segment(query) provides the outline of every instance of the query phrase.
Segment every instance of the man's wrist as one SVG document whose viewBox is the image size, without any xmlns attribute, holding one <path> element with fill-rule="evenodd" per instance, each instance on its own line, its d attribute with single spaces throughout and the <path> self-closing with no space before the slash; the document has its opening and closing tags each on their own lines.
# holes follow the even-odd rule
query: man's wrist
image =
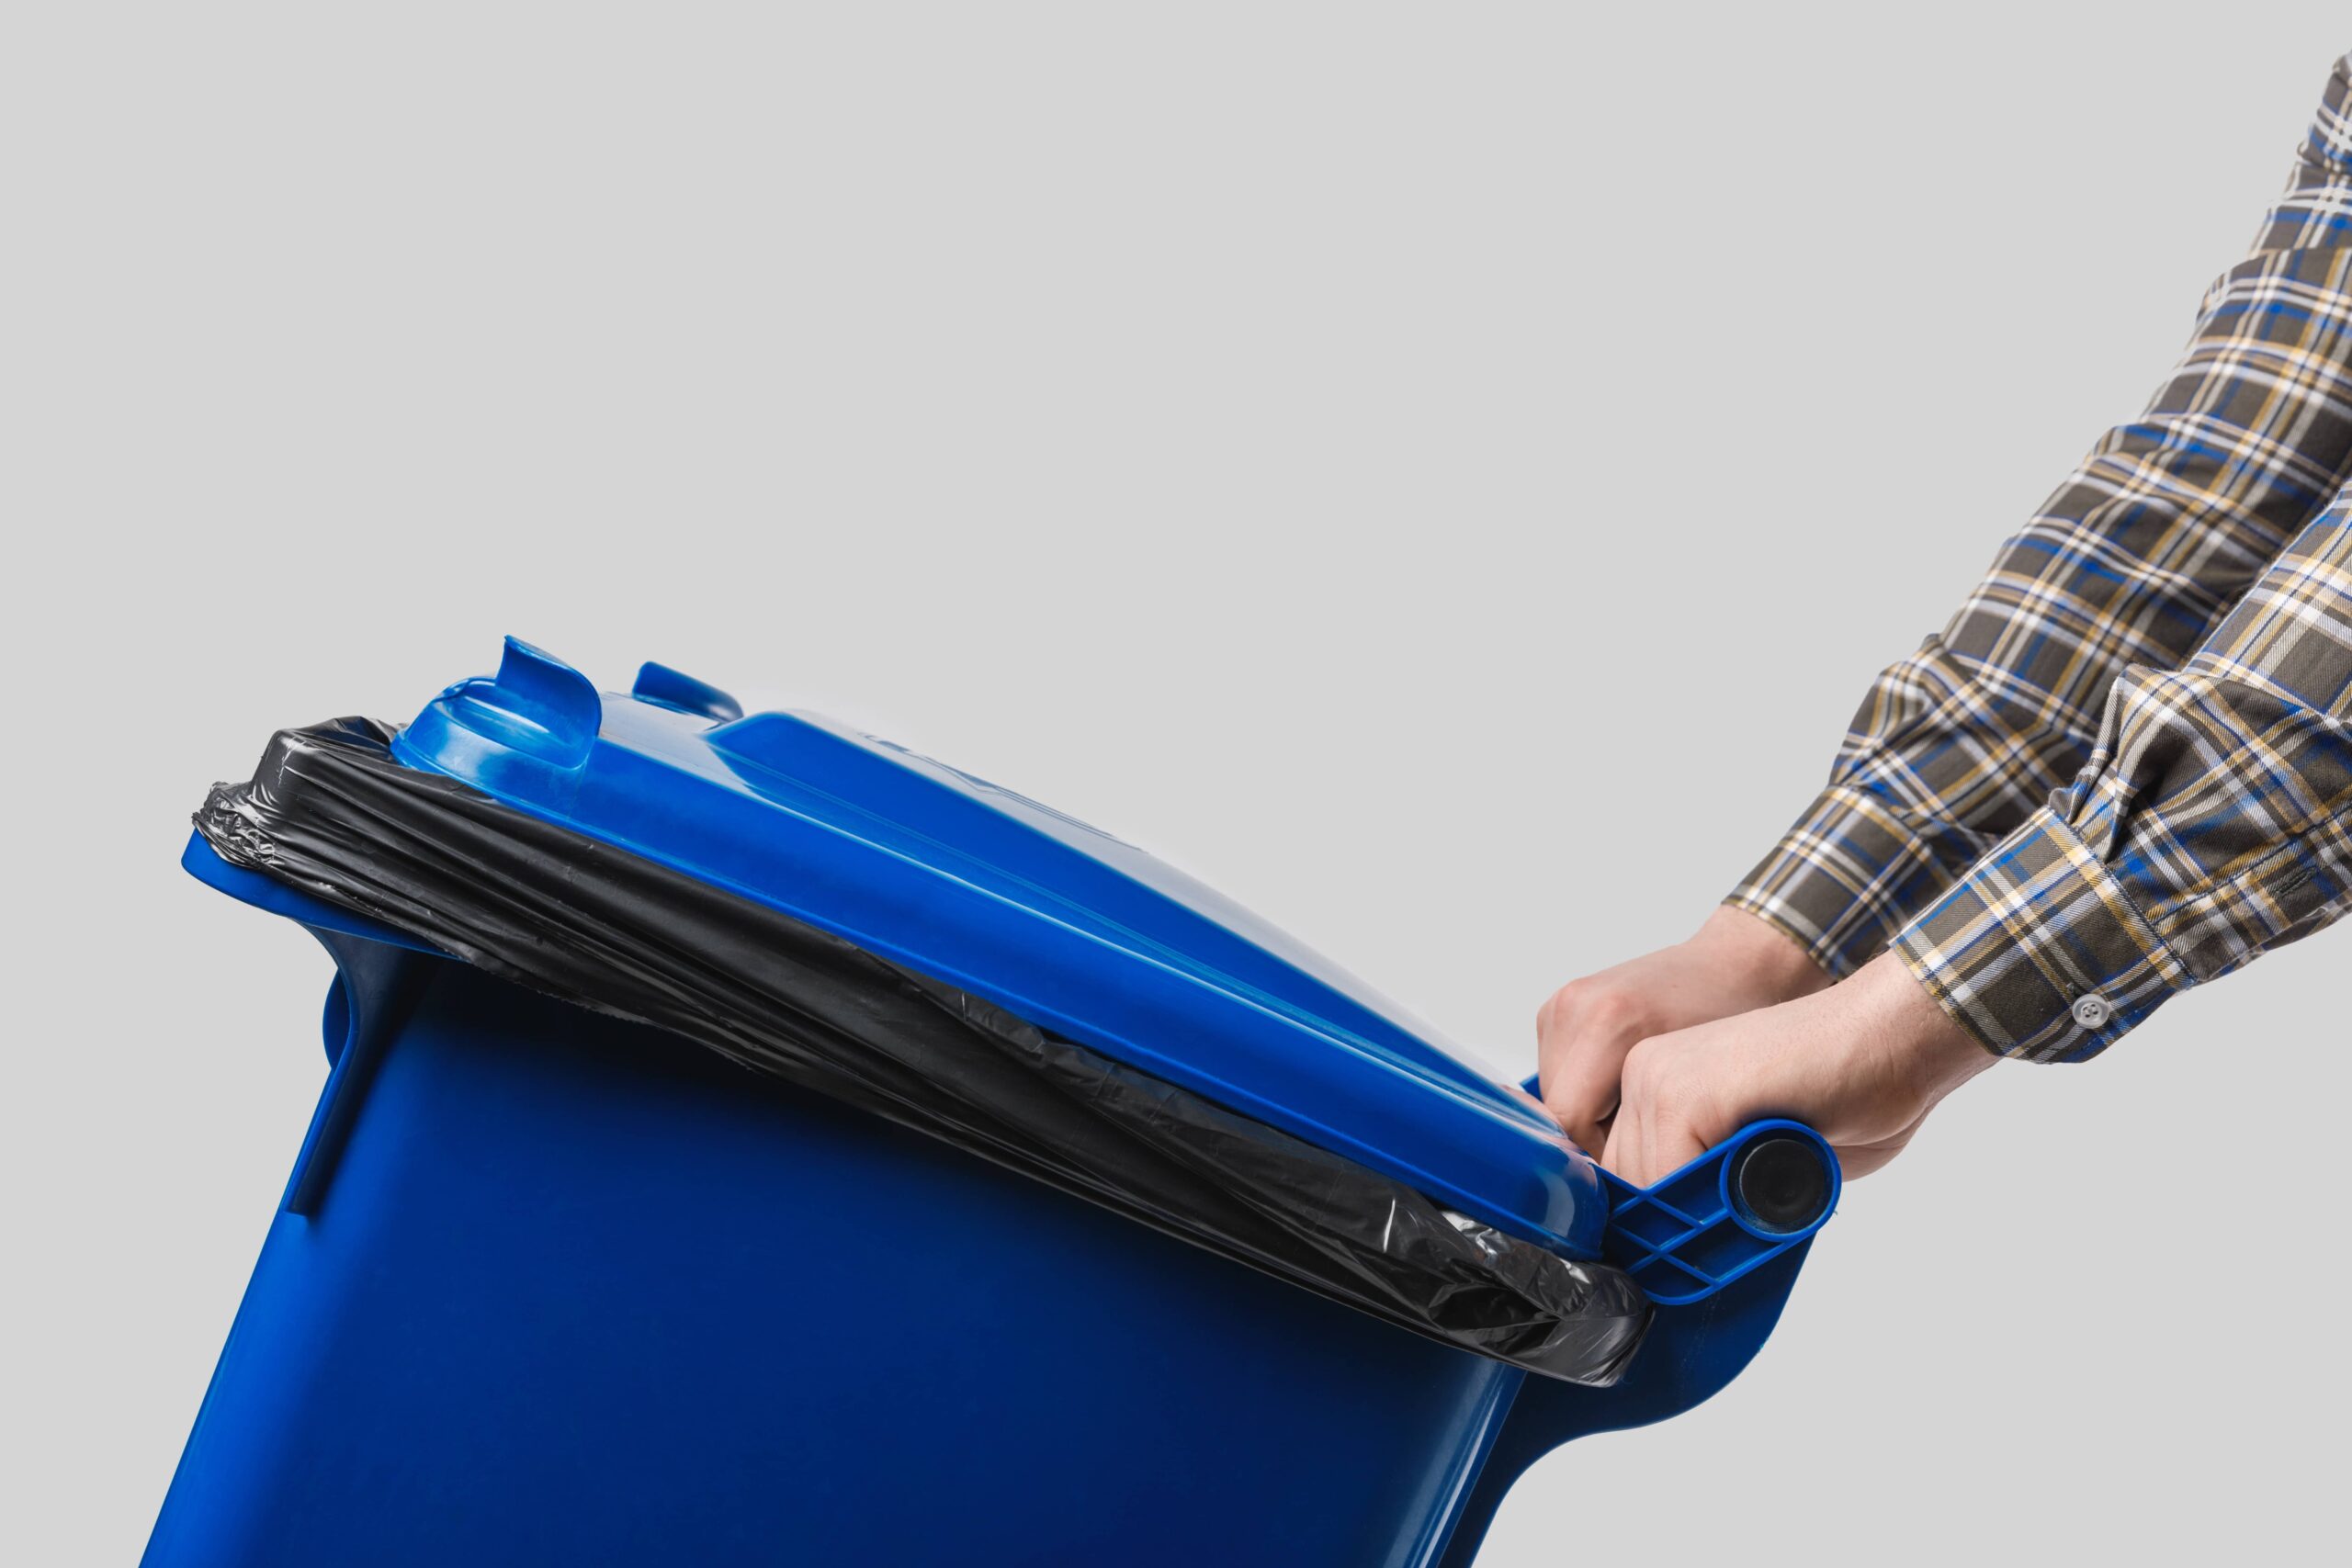
<svg viewBox="0 0 2352 1568">
<path fill-rule="evenodd" d="M 1722 963 L 1755 979 L 1760 987 L 1780 999 L 1792 999 L 1826 989 L 1835 980 L 1787 931 L 1736 905 L 1718 904 L 1689 942 Z"/>
<path fill-rule="evenodd" d="M 1910 1064 L 1929 1103 L 1933 1102 L 2001 1059 L 1951 1017 L 1897 954 L 1889 952 L 1868 964 L 1846 985 L 1863 993 L 1861 999 L 1892 1044 Z"/>
</svg>

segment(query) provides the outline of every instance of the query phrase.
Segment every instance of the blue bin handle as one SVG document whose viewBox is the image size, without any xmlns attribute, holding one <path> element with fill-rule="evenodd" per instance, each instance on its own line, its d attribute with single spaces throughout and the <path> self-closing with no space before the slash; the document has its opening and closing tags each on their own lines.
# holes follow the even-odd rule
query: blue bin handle
<svg viewBox="0 0 2352 1568">
<path fill-rule="evenodd" d="M 1770 1119 L 1751 1123 L 1656 1184 L 1640 1189 L 1604 1170 L 1600 1174 L 1611 1202 L 1602 1256 L 1640 1282 L 1655 1305 L 1664 1309 L 1702 1303 L 1749 1273 L 1804 1244 L 1832 1214 L 1841 1190 L 1839 1162 L 1830 1145 L 1810 1128 L 1793 1121 Z"/>
<path fill-rule="evenodd" d="M 1658 1182 L 1640 1189 L 1603 1170 L 1611 1205 L 1603 1256 L 1643 1283 L 1657 1309 L 1647 1337 L 1621 1382 L 1604 1391 L 1530 1375 L 1522 1383 L 1452 1531 L 1442 1568 L 1469 1568 L 1497 1507 L 1518 1476 L 1545 1453 L 1581 1436 L 1648 1425 L 1684 1412 L 1712 1396 L 1746 1368 L 1775 1325 L 1815 1233 L 1834 1212 L 1842 1187 L 1838 1161 L 1826 1141 L 1800 1122 L 1776 1119 L 1753 1122 Z"/>
</svg>

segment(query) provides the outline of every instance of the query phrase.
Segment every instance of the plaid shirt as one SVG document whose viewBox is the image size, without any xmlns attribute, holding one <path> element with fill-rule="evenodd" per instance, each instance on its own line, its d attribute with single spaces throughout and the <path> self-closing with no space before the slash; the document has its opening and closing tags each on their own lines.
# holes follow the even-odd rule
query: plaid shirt
<svg viewBox="0 0 2352 1568">
<path fill-rule="evenodd" d="M 2110 432 L 1997 559 L 1943 632 L 1880 676 L 1855 717 L 1825 790 L 1727 901 L 1776 925 L 1840 976 L 1891 943 L 1943 1008 L 1994 1052 L 2041 1060 L 2087 1058 L 2124 1033 L 2176 990 L 2226 973 L 2352 908 L 2352 55 L 2338 62 L 2287 192 L 2267 216 L 2252 254 L 2210 288 L 2186 355 L 2141 420 Z"/>
</svg>

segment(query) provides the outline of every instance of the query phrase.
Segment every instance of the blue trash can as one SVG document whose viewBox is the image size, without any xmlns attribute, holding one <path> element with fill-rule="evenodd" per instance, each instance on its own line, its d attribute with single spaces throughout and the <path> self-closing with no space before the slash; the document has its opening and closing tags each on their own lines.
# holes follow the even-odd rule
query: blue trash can
<svg viewBox="0 0 2352 1568">
<path fill-rule="evenodd" d="M 1375 1292 L 1286 1277 L 1147 1206 L 1083 1201 L 978 1137 L 944 1141 L 894 1122 L 890 1103 L 744 1070 L 741 1058 L 500 971 L 464 939 L 362 908 L 212 823 L 183 862 L 201 881 L 315 931 L 337 964 L 324 1020 L 331 1074 L 145 1555 L 153 1567 L 344 1564 L 1466 1563 L 1510 1481 L 1559 1441 L 1675 1415 L 1729 1381 L 1767 1336 L 1838 1186 L 1826 1146 L 1786 1122 L 1754 1127 L 1646 1193 L 1600 1173 L 1520 1091 L 1491 1082 L 1331 965 L 1136 849 L 1007 791 L 808 715 L 743 715 L 724 693 L 654 664 L 622 695 L 511 641 L 498 675 L 450 687 L 390 742 L 390 761 L 438 788 L 575 837 L 583 859 L 719 890 L 1040 1030 L 1181 1103 L 1418 1196 L 1491 1254 L 1639 1282 L 1656 1314 L 1621 1337 L 1601 1388 L 1544 1374 L 1540 1351 L 1464 1348 Z M 336 846 L 356 866 L 404 852 L 390 825 Z M 457 877 L 490 863 L 440 844 L 433 852 Z"/>
</svg>

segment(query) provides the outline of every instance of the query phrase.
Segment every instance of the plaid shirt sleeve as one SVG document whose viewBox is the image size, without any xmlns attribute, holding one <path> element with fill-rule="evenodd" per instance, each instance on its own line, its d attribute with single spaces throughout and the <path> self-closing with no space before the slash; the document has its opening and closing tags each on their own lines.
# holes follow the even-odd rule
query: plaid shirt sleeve
<svg viewBox="0 0 2352 1568">
<path fill-rule="evenodd" d="M 2177 990 L 2230 973 L 2265 952 L 2329 924 L 2352 906 L 2352 488 L 2347 488 L 2240 600 L 2207 643 L 2178 671 L 2132 670 L 2113 690 L 2092 761 L 2072 785 L 2020 827 L 1895 940 L 1895 950 L 1946 1010 L 1995 1052 L 2039 1060 L 2083 1060 L 2106 1047 Z"/>
<path fill-rule="evenodd" d="M 2110 693 L 2128 670 L 2177 668 L 2352 474 L 2352 55 L 2337 62 L 2286 192 L 2266 215 L 2252 254 L 2209 288 L 2186 354 L 2140 420 L 2109 432 L 1996 559 L 1943 631 L 1879 676 L 1856 714 L 1823 792 L 1725 901 L 1775 924 L 1836 976 L 1858 968 L 1992 851 L 2015 857 L 2020 829 L 2048 825 L 2038 809 L 2091 760 Z M 2007 1051 L 2023 1036 L 1994 1029 L 1986 1040 Z M 1956 905 L 1945 904 L 1934 930 L 1950 933 Z"/>
</svg>

